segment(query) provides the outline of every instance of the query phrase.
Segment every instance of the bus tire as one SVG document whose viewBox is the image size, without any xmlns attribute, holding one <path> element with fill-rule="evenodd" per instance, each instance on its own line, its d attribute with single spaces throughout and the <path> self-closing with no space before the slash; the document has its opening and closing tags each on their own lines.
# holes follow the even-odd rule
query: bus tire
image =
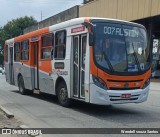
<svg viewBox="0 0 160 137">
<path fill-rule="evenodd" d="M 67 88 L 65 82 L 60 82 L 62 83 L 59 83 L 57 91 L 57 94 L 58 100 L 61 106 L 65 107 L 69 107 L 71 102 L 70 101 L 69 97 L 68 99 L 68 95 Z"/>
<path fill-rule="evenodd" d="M 18 81 L 19 92 L 23 95 L 27 94 L 26 93 L 26 91 L 23 78 L 22 76 L 19 76 Z"/>
</svg>

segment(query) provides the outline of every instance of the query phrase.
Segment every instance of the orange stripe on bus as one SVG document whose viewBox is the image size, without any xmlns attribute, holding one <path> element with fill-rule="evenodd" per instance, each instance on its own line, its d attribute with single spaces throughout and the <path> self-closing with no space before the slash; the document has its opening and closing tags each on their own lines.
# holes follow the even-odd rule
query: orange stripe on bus
<svg viewBox="0 0 160 137">
<path fill-rule="evenodd" d="M 41 35 L 45 33 L 48 33 L 49 31 L 49 27 L 45 27 L 45 28 L 40 29 L 26 34 L 18 36 L 19 37 L 15 37 L 14 42 L 17 42 L 25 40 L 30 38 L 33 37 Z"/>
<path fill-rule="evenodd" d="M 146 80 L 147 81 L 150 77 L 151 73 L 151 69 L 149 70 L 145 73 L 141 75 L 133 76 L 122 76 L 110 75 L 103 71 L 104 70 L 98 69 L 98 77 L 104 80 L 107 85 L 108 88 L 113 87 L 114 84 L 117 84 L 117 87 L 115 88 L 119 88 L 120 85 L 124 85 L 126 82 L 129 84 L 129 87 L 136 87 L 135 83 L 136 85 L 136 83 L 139 85 L 136 86 L 141 88 L 142 88 Z M 108 82 L 110 81 L 119 81 L 117 82 Z M 140 81 L 138 82 L 132 82 L 133 81 Z M 127 82 L 127 81 L 129 81 L 131 82 Z"/>
<path fill-rule="evenodd" d="M 97 70 L 98 70 L 94 63 L 93 56 L 93 48 L 94 47 L 90 46 L 90 73 L 95 76 L 97 76 Z"/>
<path fill-rule="evenodd" d="M 39 61 L 39 70 L 43 71 L 44 72 L 52 74 L 50 73 L 52 73 L 52 69 L 51 60 L 45 61 L 47 60 L 41 61 L 43 60 Z M 32 67 L 36 67 L 37 66 L 30 65 L 29 61 L 19 61 L 25 65 Z"/>
<path fill-rule="evenodd" d="M 39 69 L 43 71 L 48 73 L 52 73 L 52 69 L 51 60 L 43 60 L 39 61 Z"/>
</svg>

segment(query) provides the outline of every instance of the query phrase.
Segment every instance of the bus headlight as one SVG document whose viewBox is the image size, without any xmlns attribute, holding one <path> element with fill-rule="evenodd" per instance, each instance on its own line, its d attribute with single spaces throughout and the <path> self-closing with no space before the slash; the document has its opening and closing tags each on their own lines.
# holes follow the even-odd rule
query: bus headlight
<svg viewBox="0 0 160 137">
<path fill-rule="evenodd" d="M 143 86 L 143 89 L 147 87 L 150 83 L 150 78 L 146 81 L 145 82 Z"/>
<path fill-rule="evenodd" d="M 104 81 L 101 79 L 97 77 L 92 75 L 92 77 L 94 84 L 101 88 L 105 89 L 106 91 L 107 89 L 107 87 Z"/>
</svg>

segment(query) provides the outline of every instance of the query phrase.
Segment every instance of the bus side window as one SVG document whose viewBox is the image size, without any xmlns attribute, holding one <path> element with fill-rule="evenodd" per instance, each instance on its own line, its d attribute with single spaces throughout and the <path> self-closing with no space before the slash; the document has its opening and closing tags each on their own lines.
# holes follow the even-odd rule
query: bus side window
<svg viewBox="0 0 160 137">
<path fill-rule="evenodd" d="M 85 69 L 85 65 L 86 55 L 86 48 L 87 38 L 88 37 L 84 36 L 82 38 L 82 68 Z"/>
<path fill-rule="evenodd" d="M 14 45 L 14 61 L 19 62 L 20 60 L 20 42 L 16 42 Z"/>
<path fill-rule="evenodd" d="M 66 32 L 67 31 L 64 30 L 56 32 L 55 37 L 55 49 L 54 58 L 57 59 L 64 59 L 65 58 L 66 50 Z"/>
<path fill-rule="evenodd" d="M 26 40 L 22 42 L 21 45 L 21 60 L 28 60 L 29 58 L 29 42 L 30 41 Z"/>
<path fill-rule="evenodd" d="M 54 34 L 52 33 L 48 34 L 42 36 L 42 40 L 41 55 L 41 59 L 51 59 L 52 58 L 52 54 L 54 49 Z"/>
</svg>

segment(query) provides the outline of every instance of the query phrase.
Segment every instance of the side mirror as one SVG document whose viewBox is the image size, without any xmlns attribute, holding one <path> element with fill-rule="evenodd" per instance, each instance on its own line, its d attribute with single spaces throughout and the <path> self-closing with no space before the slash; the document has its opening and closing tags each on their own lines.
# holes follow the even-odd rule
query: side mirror
<svg viewBox="0 0 160 137">
<path fill-rule="evenodd" d="M 93 37 L 94 39 L 93 34 L 92 32 L 91 32 L 89 32 L 89 46 L 93 46 L 94 41 Z"/>
</svg>

